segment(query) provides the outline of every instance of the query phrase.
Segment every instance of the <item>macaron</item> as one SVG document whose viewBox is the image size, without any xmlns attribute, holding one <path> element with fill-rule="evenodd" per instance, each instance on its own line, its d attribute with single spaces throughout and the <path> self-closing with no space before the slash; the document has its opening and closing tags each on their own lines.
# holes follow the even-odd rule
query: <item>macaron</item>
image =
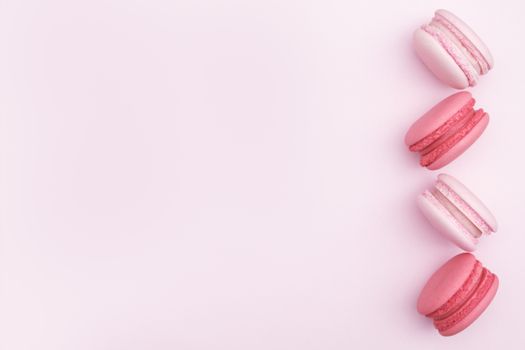
<svg viewBox="0 0 525 350">
<path fill-rule="evenodd" d="M 458 157 L 472 145 L 482 134 L 489 122 L 489 115 L 482 109 L 474 109 L 475 100 L 469 92 L 464 91 L 453 94 L 441 101 L 416 121 L 409 129 L 405 137 L 405 142 L 410 151 L 420 153 L 420 165 L 435 170 L 446 165 Z"/>
<path fill-rule="evenodd" d="M 422 26 L 415 31 L 413 37 L 413 44 L 417 54 L 423 62 L 441 81 L 454 88 L 461 89 L 476 85 L 480 76 L 485 74 L 494 66 L 494 60 L 488 48 L 473 30 L 466 23 L 450 12 L 442 9 L 436 11 L 434 16 L 430 23 Z"/>
<path fill-rule="evenodd" d="M 451 175 L 443 174 L 439 174 L 437 180 L 434 185 L 430 190 L 426 190 L 417 197 L 417 204 L 423 214 L 435 229 L 465 251 L 474 251 L 481 236 L 490 234 L 497 231 L 497 222 L 495 218 L 488 208 L 466 187 L 458 180 Z"/>
<path fill-rule="evenodd" d="M 444 336 L 455 335 L 468 327 L 482 314 L 492 301 L 497 291 L 499 283 L 498 277 L 486 268 L 470 253 L 462 253 L 450 259 L 432 275 L 422 290 L 417 303 L 418 312 L 432 319 L 435 328 Z"/>
</svg>

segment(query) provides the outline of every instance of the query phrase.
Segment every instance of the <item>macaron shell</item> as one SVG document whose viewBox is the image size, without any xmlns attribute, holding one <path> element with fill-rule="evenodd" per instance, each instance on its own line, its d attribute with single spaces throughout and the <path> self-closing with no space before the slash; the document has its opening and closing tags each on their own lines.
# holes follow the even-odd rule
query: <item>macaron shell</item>
<svg viewBox="0 0 525 350">
<path fill-rule="evenodd" d="M 446 238 L 465 251 L 475 251 L 478 240 L 474 237 L 453 217 L 451 213 L 447 211 L 445 207 L 427 191 L 417 197 L 417 204 L 422 213 L 428 220 L 433 227 Z"/>
<path fill-rule="evenodd" d="M 446 84 L 457 89 L 463 89 L 469 86 L 469 82 L 465 74 L 456 62 L 438 40 L 431 35 L 420 28 L 419 28 L 414 32 L 413 39 L 413 44 L 416 52 L 425 65 L 433 72 L 436 77 Z"/>
<path fill-rule="evenodd" d="M 456 334 L 462 331 L 473 323 L 486 309 L 490 304 L 495 296 L 499 286 L 499 281 L 498 277 L 494 274 L 494 280 L 489 290 L 482 300 L 479 303 L 467 316 L 452 327 L 444 331 L 440 332 L 441 335 L 446 336 L 451 336 Z"/>
<path fill-rule="evenodd" d="M 475 266 L 476 260 L 472 254 L 466 253 L 462 253 L 450 259 L 437 270 L 428 280 L 420 293 L 417 304 L 417 311 L 425 316 L 435 311 L 447 302 L 464 284 L 467 280 Z"/>
<path fill-rule="evenodd" d="M 410 128 L 405 136 L 405 143 L 408 147 L 416 143 L 433 132 L 445 123 L 473 99 L 470 93 L 471 92 L 463 91 L 450 95 L 438 103 L 417 120 Z"/>
<path fill-rule="evenodd" d="M 452 13 L 444 9 L 436 10 L 436 13 L 444 17 L 463 33 L 467 37 L 471 43 L 475 45 L 478 50 L 483 56 L 489 65 L 491 69 L 494 65 L 494 61 L 491 52 L 485 44 L 475 32 L 464 22 L 459 18 Z"/>
<path fill-rule="evenodd" d="M 447 174 L 439 174 L 437 179 L 444 183 L 449 187 L 475 211 L 476 211 L 478 215 L 482 217 L 485 222 L 491 227 L 493 231 L 496 231 L 498 226 L 497 221 L 493 214 L 491 212 L 477 196 L 466 187 L 458 180 L 452 176 Z"/>
<path fill-rule="evenodd" d="M 431 170 L 435 170 L 439 169 L 448 164 L 458 157 L 468 149 L 481 135 L 487 126 L 489 122 L 489 115 L 485 114 L 482 118 L 474 127 L 471 131 L 467 134 L 457 143 L 453 146 L 445 153 L 435 161 L 431 164 L 426 167 Z"/>
</svg>

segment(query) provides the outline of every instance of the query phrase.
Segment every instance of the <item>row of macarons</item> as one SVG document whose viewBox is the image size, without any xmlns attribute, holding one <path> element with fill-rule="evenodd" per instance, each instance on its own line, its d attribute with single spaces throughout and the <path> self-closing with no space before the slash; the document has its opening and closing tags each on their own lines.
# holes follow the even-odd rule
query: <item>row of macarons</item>
<svg viewBox="0 0 525 350">
<path fill-rule="evenodd" d="M 435 327 L 441 335 L 449 336 L 459 333 L 468 327 L 484 312 L 495 296 L 499 283 L 498 277 L 481 264 L 470 252 L 474 251 L 480 238 L 497 231 L 497 221 L 490 211 L 477 196 L 455 177 L 441 173 L 432 187 L 418 196 L 418 207 L 434 228 L 446 238 L 467 252 L 454 256 L 438 269 L 430 278 L 422 289 L 417 304 L 417 311 L 432 319 Z M 432 20 L 415 31 L 413 39 L 415 51 L 423 62 L 442 82 L 456 89 L 462 89 L 476 85 L 481 75 L 486 74 L 494 65 L 491 53 L 483 42 L 467 24 L 449 11 L 437 10 Z M 435 170 L 444 167 L 465 152 L 482 134 L 489 122 L 489 115 L 482 109 L 474 109 L 475 101 L 469 92 L 463 91 L 454 94 L 439 102 L 413 124 L 406 134 L 405 142 L 410 151 L 420 153 L 420 166 Z"/>
</svg>

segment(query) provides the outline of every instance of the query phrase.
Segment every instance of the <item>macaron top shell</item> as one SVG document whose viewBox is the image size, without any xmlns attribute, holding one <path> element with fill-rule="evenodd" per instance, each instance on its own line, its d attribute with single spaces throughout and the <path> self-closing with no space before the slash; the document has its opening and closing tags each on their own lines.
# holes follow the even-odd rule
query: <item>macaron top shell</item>
<svg viewBox="0 0 525 350">
<path fill-rule="evenodd" d="M 435 13 L 444 17 L 463 33 L 472 43 L 481 54 L 488 64 L 490 69 L 494 67 L 494 60 L 490 51 L 486 45 L 474 31 L 464 22 L 459 18 L 449 11 L 442 9 L 438 9 Z"/>
<path fill-rule="evenodd" d="M 438 180 L 443 182 L 449 187 L 479 215 L 490 227 L 494 232 L 497 231 L 498 224 L 496 219 L 489 209 L 479 200 L 477 196 L 473 193 L 458 180 L 452 176 L 447 174 L 438 174 Z"/>
<path fill-rule="evenodd" d="M 417 308 L 418 312 L 424 315 L 429 315 L 444 305 L 455 295 L 457 291 L 461 289 L 473 271 L 476 264 L 476 258 L 471 254 L 467 253 L 463 253 L 452 258 L 436 271 L 430 278 L 424 287 L 419 297 L 417 304 Z"/>
<path fill-rule="evenodd" d="M 433 107 L 415 122 L 408 131 L 405 137 L 405 144 L 409 146 L 419 141 L 434 131 L 447 122 L 451 117 L 465 106 L 473 101 L 473 98 L 470 92 L 462 91 L 449 96 Z"/>
</svg>

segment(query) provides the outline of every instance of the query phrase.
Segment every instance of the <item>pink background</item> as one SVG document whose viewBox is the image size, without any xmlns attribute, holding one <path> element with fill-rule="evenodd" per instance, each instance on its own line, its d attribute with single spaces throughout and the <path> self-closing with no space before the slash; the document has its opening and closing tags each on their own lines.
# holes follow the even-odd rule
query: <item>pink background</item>
<svg viewBox="0 0 525 350">
<path fill-rule="evenodd" d="M 519 36 L 523 34 L 524 1 L 491 2 L 467 1 L 254 1 L 6 0 L 0 2 L 0 340 L 1 350 L 185 349 L 482 349 L 522 349 L 525 343 L 525 288 L 522 220 L 525 215 L 524 116 L 519 104 L 524 100 L 525 50 Z M 501 287 L 493 304 L 474 326 L 454 338 L 439 337 L 428 320 L 416 313 L 415 300 L 428 275 L 460 250 L 437 236 L 416 209 L 414 199 L 438 174 L 418 167 L 417 157 L 405 149 L 402 137 L 413 120 L 453 90 L 439 83 L 415 57 L 410 47 L 411 31 L 431 18 L 434 8 L 448 8 L 470 23 L 493 51 L 496 67 L 472 90 L 479 103 L 493 117 L 485 134 L 465 155 L 443 170 L 461 179 L 492 208 L 500 224 L 500 232 L 483 240 L 476 256 L 501 278 Z"/>
</svg>

